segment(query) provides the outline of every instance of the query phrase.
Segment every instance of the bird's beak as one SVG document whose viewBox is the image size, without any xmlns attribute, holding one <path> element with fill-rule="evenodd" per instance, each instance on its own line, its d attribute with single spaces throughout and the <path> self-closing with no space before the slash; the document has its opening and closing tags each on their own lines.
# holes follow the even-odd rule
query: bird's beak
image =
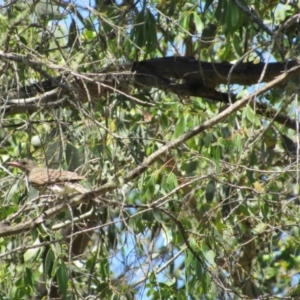
<svg viewBox="0 0 300 300">
<path fill-rule="evenodd" d="M 11 161 L 13 162 L 8 162 L 7 165 L 12 167 L 16 167 L 20 169 L 22 169 L 22 165 L 17 161 Z"/>
</svg>

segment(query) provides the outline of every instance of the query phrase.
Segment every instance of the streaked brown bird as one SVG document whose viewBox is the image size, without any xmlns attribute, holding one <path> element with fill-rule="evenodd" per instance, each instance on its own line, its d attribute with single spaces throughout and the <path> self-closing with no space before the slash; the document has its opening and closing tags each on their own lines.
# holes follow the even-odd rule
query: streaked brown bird
<svg viewBox="0 0 300 300">
<path fill-rule="evenodd" d="M 41 193 L 52 191 L 53 193 L 61 196 L 66 195 L 70 195 L 76 193 L 82 194 L 88 192 L 78 181 L 85 179 L 85 177 L 73 172 L 55 169 L 39 167 L 31 159 L 22 159 L 17 161 L 8 162 L 7 165 L 18 168 L 25 172 L 28 178 L 29 183 Z M 92 236 L 93 232 L 86 232 L 84 231 L 95 226 L 95 214 L 93 213 L 90 218 L 69 225 L 61 229 L 61 233 L 65 241 L 68 243 L 73 242 L 69 245 L 74 256 L 81 255 L 85 250 Z M 50 292 L 46 290 L 48 289 L 43 276 L 39 281 L 39 285 L 37 286 L 38 298 L 33 299 L 41 299 L 41 296 L 45 296 L 48 294 L 56 298 L 59 298 L 60 294 L 56 287 L 56 279 L 55 277 Z M 89 212 L 93 209 L 93 201 L 88 201 L 83 203 L 78 207 L 73 207 L 73 216 L 76 217 Z M 43 259 L 44 265 L 50 246 L 46 246 L 43 255 Z M 50 269 L 49 267 L 48 273 L 51 274 L 52 268 L 52 264 Z M 71 233 L 75 235 L 72 240 L 70 237 Z"/>
<path fill-rule="evenodd" d="M 27 158 L 16 161 L 8 162 L 7 165 L 19 168 L 27 174 L 29 183 L 40 192 L 44 193 L 47 189 L 58 195 L 64 195 L 74 193 L 84 193 L 88 191 L 82 185 L 78 183 L 81 180 L 85 179 L 85 177 L 73 172 L 55 169 L 39 167 L 31 160 Z"/>
</svg>

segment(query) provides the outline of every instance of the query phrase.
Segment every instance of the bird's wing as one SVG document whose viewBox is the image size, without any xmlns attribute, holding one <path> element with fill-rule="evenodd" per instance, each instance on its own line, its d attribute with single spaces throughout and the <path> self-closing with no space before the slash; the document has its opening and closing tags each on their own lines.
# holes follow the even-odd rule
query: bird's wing
<svg viewBox="0 0 300 300">
<path fill-rule="evenodd" d="M 54 194 L 61 195 L 72 194 L 74 193 L 79 194 L 83 194 L 88 192 L 89 191 L 80 184 L 81 183 L 75 182 L 64 182 L 62 183 L 58 183 L 50 185 L 49 185 L 46 187 L 54 193 Z"/>
<path fill-rule="evenodd" d="M 86 178 L 83 176 L 81 176 L 74 172 L 52 169 L 47 169 L 47 172 L 45 172 L 45 169 L 40 168 L 42 169 L 35 170 L 35 172 L 30 176 L 30 180 L 34 182 L 39 185 L 49 184 L 53 183 L 62 182 L 70 182 L 79 181 Z"/>
</svg>

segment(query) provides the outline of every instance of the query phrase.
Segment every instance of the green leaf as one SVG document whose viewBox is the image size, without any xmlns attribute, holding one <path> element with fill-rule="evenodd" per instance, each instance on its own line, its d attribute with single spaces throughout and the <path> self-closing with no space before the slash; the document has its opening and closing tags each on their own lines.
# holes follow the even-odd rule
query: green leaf
<svg viewBox="0 0 300 300">
<path fill-rule="evenodd" d="M 31 248 L 33 249 L 28 249 L 24 254 L 24 260 L 25 262 L 29 261 L 33 261 L 34 262 L 37 258 L 39 256 L 40 250 L 39 248 Z M 34 245 L 38 245 L 40 243 L 38 238 L 34 243 Z"/>
<path fill-rule="evenodd" d="M 150 52 L 156 49 L 157 45 L 156 21 L 156 20 L 149 9 L 145 9 L 147 10 L 142 10 L 138 15 L 136 19 L 136 23 L 133 28 L 131 34 L 133 39 L 137 45 L 137 46 L 141 48 L 145 47 L 146 51 L 146 52 Z"/>
<path fill-rule="evenodd" d="M 215 147 L 213 149 L 213 154 L 214 162 L 216 166 L 216 172 L 220 172 L 220 165 L 221 151 L 221 147 L 219 146 Z"/>
<path fill-rule="evenodd" d="M 192 253 L 188 250 L 186 250 L 185 253 L 185 264 L 187 268 L 190 266 L 190 265 L 194 260 L 195 259 Z"/>
<path fill-rule="evenodd" d="M 238 7 L 231 1 L 228 1 L 228 5 L 227 18 L 228 23 L 232 26 L 229 27 L 233 29 L 238 25 L 240 16 L 240 11 Z"/>
<path fill-rule="evenodd" d="M 60 293 L 61 291 L 62 297 L 63 299 L 67 299 L 68 280 L 68 272 L 65 264 L 62 260 L 61 263 L 60 263 L 56 274 L 57 276 L 57 282 L 59 287 Z"/>
<path fill-rule="evenodd" d="M 44 271 L 45 275 L 49 274 L 50 270 L 52 269 L 55 258 L 55 255 L 52 249 L 50 247 L 47 253 L 44 267 Z"/>
<path fill-rule="evenodd" d="M 242 40 L 241 39 L 238 35 L 238 33 L 234 33 L 233 38 L 233 42 L 234 48 L 238 55 L 241 56 L 243 55 L 243 50 L 242 52 L 241 44 Z M 242 96 L 239 94 L 238 96 L 241 98 Z"/>
<path fill-rule="evenodd" d="M 210 180 L 212 181 L 209 181 L 206 187 L 205 193 L 206 201 L 210 203 L 211 202 L 213 201 L 216 190 L 216 185 L 214 180 Z"/>
<path fill-rule="evenodd" d="M 255 151 L 254 150 L 252 151 L 251 152 L 249 156 L 249 162 L 251 166 L 256 166 L 257 164 L 257 155 Z"/>
<path fill-rule="evenodd" d="M 275 151 L 274 153 L 274 149 L 270 148 L 267 148 L 266 153 L 267 151 L 267 162 L 266 160 L 267 166 L 271 166 L 273 162 Z"/>
<path fill-rule="evenodd" d="M 207 245 L 203 243 L 202 246 L 202 254 L 204 257 L 206 261 L 206 263 L 207 263 L 212 266 L 215 266 L 215 259 L 214 261 L 216 254 L 216 253 L 210 249 Z"/>
<path fill-rule="evenodd" d="M 218 20 L 222 20 L 223 18 L 223 8 L 224 0 L 219 0 L 216 5 L 217 5 L 217 7 L 215 11 L 215 18 Z M 225 6 L 226 8 L 226 5 Z"/>
<path fill-rule="evenodd" d="M 209 280 L 206 274 L 205 273 L 202 277 L 201 275 L 201 287 L 203 291 L 204 294 L 207 294 L 210 281 Z"/>
<path fill-rule="evenodd" d="M 46 154 L 47 162 L 51 162 L 51 168 L 57 168 L 59 167 L 63 157 L 63 148 L 61 144 L 61 141 L 52 141 L 54 142 L 49 142 L 48 145 L 46 152 Z M 47 138 L 51 138 L 52 133 L 47 136 L 49 137 Z"/>
<path fill-rule="evenodd" d="M 250 106 L 251 105 L 247 105 L 244 110 L 243 112 L 243 116 L 244 116 L 251 122 L 253 122 L 255 118 L 255 114 L 256 115 L 254 111 Z"/>
<path fill-rule="evenodd" d="M 262 206 L 262 214 L 264 218 L 264 221 L 267 222 L 268 220 L 269 209 L 269 205 L 265 203 L 263 203 Z"/>
<path fill-rule="evenodd" d="M 269 280 L 275 277 L 278 272 L 278 270 L 279 269 L 270 267 L 268 268 L 267 268 L 265 273 L 264 275 L 267 280 Z"/>
<path fill-rule="evenodd" d="M 194 261 L 194 267 L 196 276 L 200 279 L 204 276 L 203 268 L 202 267 L 200 263 L 196 258 Z"/>
<path fill-rule="evenodd" d="M 78 40 L 79 38 L 77 25 L 75 20 L 72 17 L 71 25 L 70 23 L 69 30 L 67 46 L 70 47 L 74 48 L 74 47 L 79 45 Z"/>
<path fill-rule="evenodd" d="M 148 37 L 146 50 L 148 51 L 146 52 L 151 52 L 155 50 L 157 46 L 157 38 L 156 25 L 157 23 L 153 15 L 149 9 L 147 9 L 147 14 L 146 16 L 148 21 L 146 24 L 146 31 L 145 33 Z"/>
<path fill-rule="evenodd" d="M 183 13 L 183 17 L 180 20 L 180 26 L 184 29 L 188 31 L 189 29 L 190 20 L 191 14 L 189 13 Z"/>
<path fill-rule="evenodd" d="M 177 176 L 174 175 L 174 173 L 169 173 L 167 177 L 167 184 L 170 190 L 171 190 L 177 187 L 178 185 Z"/>
<path fill-rule="evenodd" d="M 22 36 L 19 36 L 20 40 L 20 42 L 24 44 L 25 45 L 27 45 L 28 44 L 26 39 Z"/>
<path fill-rule="evenodd" d="M 211 205 L 208 203 L 205 203 L 201 204 L 201 205 L 199 209 L 199 214 L 201 218 L 207 218 L 207 212 L 211 210 Z"/>
<path fill-rule="evenodd" d="M 68 166 L 68 170 L 73 171 L 74 171 L 79 167 L 83 165 L 84 161 L 84 157 L 83 155 L 76 147 L 69 143 L 67 143 L 66 148 L 66 159 Z"/>
<path fill-rule="evenodd" d="M 176 130 L 175 128 L 174 136 L 172 137 L 176 138 L 180 136 L 185 132 L 186 128 L 186 118 L 183 114 L 179 119 L 176 125 Z"/>
<path fill-rule="evenodd" d="M 196 31 L 199 33 L 203 31 L 204 25 L 202 21 L 198 12 L 194 12 L 193 15 L 193 20 L 196 27 Z"/>
<path fill-rule="evenodd" d="M 32 289 L 34 285 L 33 282 L 33 277 L 32 270 L 30 268 L 26 267 L 25 270 L 24 281 L 25 285 L 30 286 Z"/>
<path fill-rule="evenodd" d="M 164 222 L 164 220 L 162 216 L 161 212 L 154 209 L 153 211 L 153 215 L 156 221 L 159 223 L 163 224 Z"/>
<path fill-rule="evenodd" d="M 283 134 L 281 135 L 282 145 L 285 151 L 288 155 L 296 155 L 297 151 L 297 144 L 293 142 L 294 141 L 287 136 Z"/>
<path fill-rule="evenodd" d="M 209 146 L 210 146 L 213 139 L 213 135 L 209 132 L 206 132 L 205 135 L 205 139 L 204 144 L 207 149 Z"/>
<path fill-rule="evenodd" d="M 49 0 L 40 0 L 35 7 L 35 12 L 37 15 L 39 17 L 43 19 L 54 20 L 56 19 L 60 19 L 64 16 L 60 13 L 59 9 L 59 6 L 55 4 L 54 4 Z"/>
</svg>

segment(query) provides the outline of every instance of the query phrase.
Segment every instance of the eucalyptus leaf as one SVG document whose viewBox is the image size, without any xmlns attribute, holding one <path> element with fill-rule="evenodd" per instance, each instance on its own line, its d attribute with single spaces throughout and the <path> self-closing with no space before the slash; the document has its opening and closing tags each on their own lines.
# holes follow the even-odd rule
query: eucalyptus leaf
<svg viewBox="0 0 300 300">
<path fill-rule="evenodd" d="M 215 195 L 216 189 L 216 184 L 214 180 L 210 180 L 206 186 L 205 194 L 206 200 L 206 201 L 210 203 L 211 202 L 213 201 Z"/>
</svg>

